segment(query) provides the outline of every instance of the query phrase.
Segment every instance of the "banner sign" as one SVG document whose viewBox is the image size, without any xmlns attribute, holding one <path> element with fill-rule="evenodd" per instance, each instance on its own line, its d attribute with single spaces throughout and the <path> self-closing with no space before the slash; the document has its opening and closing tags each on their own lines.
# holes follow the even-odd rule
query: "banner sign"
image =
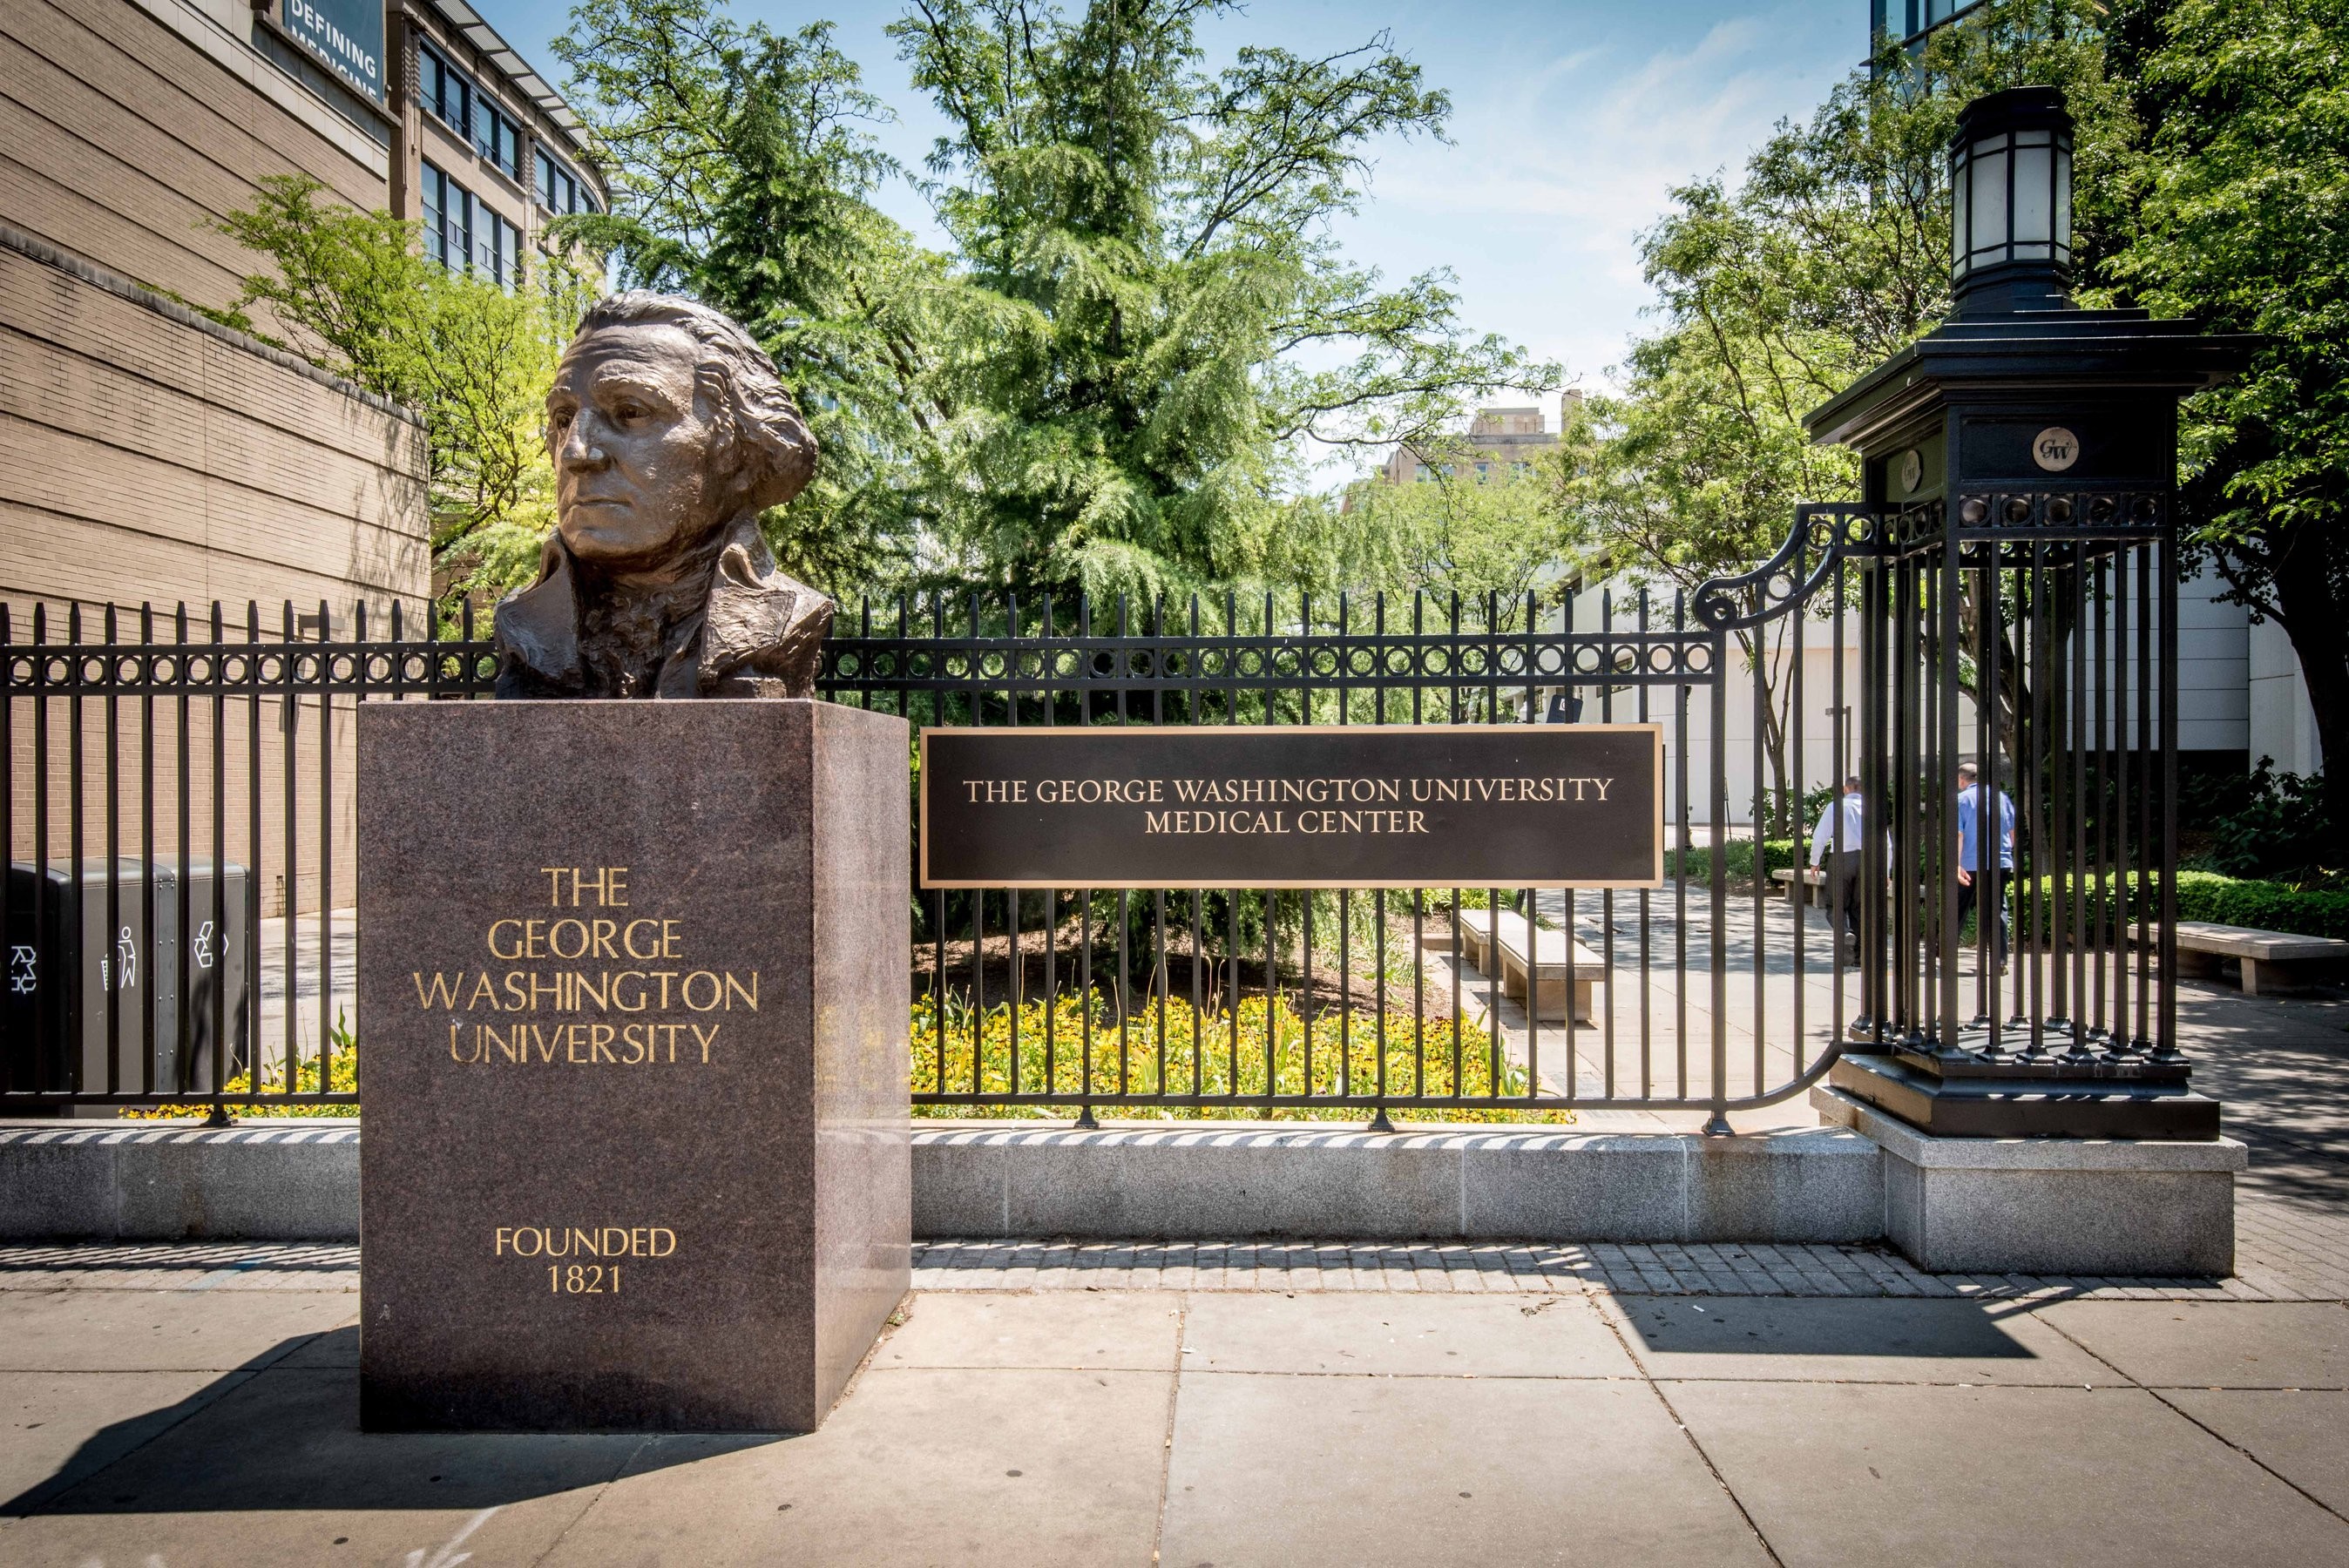
<svg viewBox="0 0 2349 1568">
<path fill-rule="evenodd" d="M 921 732 L 921 882 L 926 888 L 1085 888 L 1653 887 L 1661 883 L 1663 774 L 1661 724 L 1481 726 L 933 727 Z"/>
<path fill-rule="evenodd" d="M 275 19 L 283 34 L 329 69 L 340 80 L 378 105 L 386 102 L 385 55 L 386 40 L 386 0 L 280 0 Z"/>
</svg>

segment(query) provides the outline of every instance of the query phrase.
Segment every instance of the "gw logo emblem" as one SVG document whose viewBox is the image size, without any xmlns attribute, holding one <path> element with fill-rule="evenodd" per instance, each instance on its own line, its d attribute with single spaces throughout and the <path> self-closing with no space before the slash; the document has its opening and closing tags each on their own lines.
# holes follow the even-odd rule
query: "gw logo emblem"
<svg viewBox="0 0 2349 1568">
<path fill-rule="evenodd" d="M 2059 472 L 2069 469 L 2076 460 L 2080 450 L 2078 439 L 2072 431 L 2060 426 L 2042 429 L 2033 439 L 2032 451 L 2034 461 L 2044 471 Z"/>
</svg>

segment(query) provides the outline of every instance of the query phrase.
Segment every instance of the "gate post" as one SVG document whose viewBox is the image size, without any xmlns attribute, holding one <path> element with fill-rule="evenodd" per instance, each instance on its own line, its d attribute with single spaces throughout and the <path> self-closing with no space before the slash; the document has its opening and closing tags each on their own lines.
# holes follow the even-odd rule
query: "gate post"
<svg viewBox="0 0 2349 1568">
<path fill-rule="evenodd" d="M 2068 298 L 2071 121 L 2057 89 L 2026 87 L 1974 100 L 1951 141 L 1953 311 L 1948 320 L 1807 418 L 1813 439 L 1851 445 L 1863 458 L 1866 502 L 1880 515 L 1867 602 L 1861 735 L 1868 858 L 1864 986 L 1871 1025 L 1814 1097 L 1824 1113 L 1871 1135 L 1887 1151 L 1888 1233 L 1928 1268 L 2113 1274 L 2226 1274 L 2232 1265 L 2231 1179 L 2243 1150 L 2220 1135 L 2219 1102 L 2195 1090 L 2175 1039 L 2176 434 L 2178 400 L 2239 370 L 2253 343 L 2133 310 L 2078 310 Z M 2158 693 L 2159 725 L 2127 710 L 2127 694 Z M 2158 627 L 2158 654 L 2126 634 L 2130 625 Z"/>
</svg>

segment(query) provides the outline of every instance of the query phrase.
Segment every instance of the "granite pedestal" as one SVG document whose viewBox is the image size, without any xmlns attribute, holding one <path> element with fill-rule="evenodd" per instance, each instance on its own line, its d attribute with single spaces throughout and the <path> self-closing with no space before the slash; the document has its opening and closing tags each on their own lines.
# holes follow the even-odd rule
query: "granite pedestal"
<svg viewBox="0 0 2349 1568">
<path fill-rule="evenodd" d="M 907 730 L 902 720 L 825 702 L 714 701 L 367 704 L 357 712 L 362 1142 L 362 1425 L 371 1429 L 805 1431 L 819 1424 L 910 1284 L 907 963 L 910 897 Z"/>
<path fill-rule="evenodd" d="M 1933 1136 L 1838 1088 L 1820 1085 L 1810 1091 L 1811 1102 L 1826 1123 L 1851 1128 L 1883 1150 L 1884 1235 L 1911 1261 L 1931 1272 L 2223 1278 L 2234 1265 L 2234 1178 L 2249 1162 L 2246 1145 L 2231 1138 L 2170 1140 Z"/>
</svg>

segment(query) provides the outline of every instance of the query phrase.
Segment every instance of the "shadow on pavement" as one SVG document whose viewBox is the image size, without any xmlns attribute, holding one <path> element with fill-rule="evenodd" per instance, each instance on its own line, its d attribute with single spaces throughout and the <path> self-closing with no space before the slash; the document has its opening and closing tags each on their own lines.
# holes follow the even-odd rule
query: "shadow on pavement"
<svg viewBox="0 0 2349 1568">
<path fill-rule="evenodd" d="M 1944 1359 L 2035 1358 L 2036 1353 L 2008 1334 L 1997 1319 L 2025 1311 L 2022 1305 L 1957 1299 L 1905 1299 L 1739 1298 L 1716 1296 L 1695 1302 L 1683 1297 L 1621 1297 L 1621 1312 L 1649 1351 L 1660 1354 L 1900 1357 Z"/>
<path fill-rule="evenodd" d="M 0 1504 L 0 1518 L 31 1515 L 344 1510 L 463 1510 L 503 1505 L 611 1481 L 626 1470 L 654 1470 L 785 1439 L 783 1435 L 725 1434 L 661 1441 L 659 1434 L 363 1433 L 359 1429 L 356 1327 L 283 1342 L 177 1404 L 119 1421 L 92 1434 L 52 1476 Z"/>
</svg>

